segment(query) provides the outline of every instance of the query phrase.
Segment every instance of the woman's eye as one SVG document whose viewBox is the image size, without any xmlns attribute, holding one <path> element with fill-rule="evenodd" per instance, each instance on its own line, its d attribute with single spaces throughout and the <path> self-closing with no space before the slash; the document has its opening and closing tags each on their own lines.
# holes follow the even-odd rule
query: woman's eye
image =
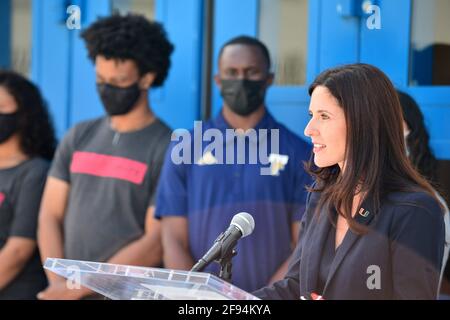
<svg viewBox="0 0 450 320">
<path fill-rule="evenodd" d="M 322 114 L 321 117 L 322 120 L 326 120 L 329 119 L 329 116 L 325 114 Z"/>
</svg>

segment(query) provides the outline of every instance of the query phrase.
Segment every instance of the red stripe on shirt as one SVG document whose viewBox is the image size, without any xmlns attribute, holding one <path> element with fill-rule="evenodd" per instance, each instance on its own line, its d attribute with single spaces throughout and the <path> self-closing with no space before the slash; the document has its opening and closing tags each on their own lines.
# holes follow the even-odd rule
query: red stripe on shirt
<svg viewBox="0 0 450 320">
<path fill-rule="evenodd" d="M 70 169 L 71 173 L 85 174 L 94 176 L 112 178 L 128 181 L 140 185 L 144 180 L 148 167 L 145 163 L 140 162 L 121 157 L 111 156 L 88 152 L 75 152 L 73 155 Z"/>
<path fill-rule="evenodd" d="M 0 207 L 2 205 L 5 199 L 5 194 L 1 192 L 0 193 Z"/>
</svg>

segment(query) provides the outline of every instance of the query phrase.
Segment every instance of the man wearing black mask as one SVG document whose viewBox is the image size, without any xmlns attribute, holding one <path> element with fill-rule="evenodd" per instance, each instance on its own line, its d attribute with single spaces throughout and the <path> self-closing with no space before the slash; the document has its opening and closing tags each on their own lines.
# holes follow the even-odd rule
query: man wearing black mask
<svg viewBox="0 0 450 320">
<path fill-rule="evenodd" d="M 288 259 L 297 241 L 300 220 L 304 210 L 306 196 L 305 185 L 310 184 L 310 178 L 303 169 L 302 162 L 309 159 L 311 149 L 309 145 L 275 120 L 266 109 L 265 98 L 268 87 L 272 84 L 274 77 L 270 70 L 270 57 L 266 46 L 258 40 L 250 37 L 243 36 L 231 40 L 222 47 L 219 57 L 219 72 L 215 79 L 223 98 L 223 109 L 215 119 L 203 124 L 203 131 L 214 129 L 216 133 L 220 131 L 223 138 L 215 141 L 223 150 L 206 151 L 204 142 L 200 159 L 194 157 L 190 163 L 176 164 L 172 158 L 175 146 L 170 147 L 163 168 L 157 196 L 156 216 L 162 219 L 164 262 L 167 268 L 189 270 L 207 251 L 219 234 L 227 228 L 233 216 L 238 212 L 245 211 L 251 214 L 255 221 L 255 230 L 249 237 L 241 240 L 237 248 L 238 254 L 233 259 L 233 284 L 247 291 L 252 291 L 283 277 L 287 269 Z M 264 143 L 270 144 L 270 174 L 261 175 L 261 169 L 268 165 L 261 162 L 247 161 L 252 157 L 240 154 L 234 143 L 238 138 L 229 139 L 227 133 L 229 129 L 255 130 L 258 135 L 245 137 L 245 150 L 255 150 L 254 146 L 261 148 Z M 217 273 L 219 269 L 216 265 L 208 267 L 205 271 Z M 279 151 L 272 143 L 279 132 Z M 226 156 L 227 164 L 221 162 Z"/>
<path fill-rule="evenodd" d="M 58 148 L 50 171 L 41 205 L 38 238 L 43 260 L 49 257 L 145 266 L 160 266 L 162 258 L 159 221 L 153 218 L 154 195 L 165 152 L 171 136 L 171 130 L 153 114 L 149 103 L 148 92 L 151 87 L 159 87 L 165 82 L 170 65 L 170 58 L 173 48 L 160 24 L 146 20 L 142 15 L 115 15 L 99 20 L 82 33 L 91 59 L 95 64 L 98 92 L 107 116 L 77 125 L 66 135 Z M 92 293 L 87 289 L 68 290 L 63 279 L 48 272 L 49 287 L 37 296 L 41 299 L 80 299 L 88 296 Z"/>
</svg>

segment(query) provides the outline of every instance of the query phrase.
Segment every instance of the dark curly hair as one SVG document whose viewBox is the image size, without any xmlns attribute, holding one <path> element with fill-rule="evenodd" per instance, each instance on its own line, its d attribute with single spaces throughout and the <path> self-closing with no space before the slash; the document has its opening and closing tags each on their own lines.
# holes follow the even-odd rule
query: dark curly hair
<svg viewBox="0 0 450 320">
<path fill-rule="evenodd" d="M 409 157 L 416 169 L 433 184 L 436 184 L 437 175 L 436 171 L 437 167 L 437 161 L 429 145 L 429 135 L 426 128 L 423 115 L 417 103 L 412 97 L 405 93 L 398 90 L 397 91 L 403 112 L 404 119 L 410 130 L 410 132 L 406 140 L 409 151 L 410 152 Z"/>
<path fill-rule="evenodd" d="M 30 157 L 34 157 L 38 156 L 48 160 L 52 159 L 54 154 L 57 142 L 55 136 L 54 127 L 45 102 L 38 88 L 32 83 L 24 77 L 12 71 L 0 70 L 0 86 L 6 89 L 9 94 L 13 97 L 17 104 L 18 110 L 18 132 L 20 136 L 20 142 L 22 151 Z"/>
<path fill-rule="evenodd" d="M 167 76 L 171 64 L 170 57 L 175 47 L 168 41 L 166 33 L 162 25 L 156 22 L 151 22 L 141 15 L 133 14 L 129 14 L 125 16 L 119 14 L 115 14 L 109 17 L 103 18 L 92 24 L 89 28 L 82 32 L 81 37 L 85 40 L 88 51 L 89 58 L 95 62 L 96 57 L 100 55 L 110 59 L 117 59 L 122 60 L 129 59 L 134 61 L 137 65 L 141 76 L 149 72 L 156 72 L 156 78 L 151 87 L 157 87 L 162 86 Z"/>
</svg>

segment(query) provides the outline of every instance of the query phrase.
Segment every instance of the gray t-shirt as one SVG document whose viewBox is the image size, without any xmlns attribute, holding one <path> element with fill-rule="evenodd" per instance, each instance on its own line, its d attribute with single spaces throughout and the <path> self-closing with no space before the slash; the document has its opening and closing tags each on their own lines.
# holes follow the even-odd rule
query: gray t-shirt
<svg viewBox="0 0 450 320">
<path fill-rule="evenodd" d="M 64 138 L 57 150 L 49 175 L 70 183 L 70 192 L 64 220 L 64 248 L 65 258 L 70 259 L 93 261 L 106 261 L 122 248 L 143 235 L 145 230 L 145 221 L 147 209 L 154 204 L 154 195 L 167 146 L 170 141 L 171 131 L 164 123 L 158 120 L 138 131 L 126 133 L 118 133 L 111 129 L 108 117 L 82 123 L 72 128 Z"/>
<path fill-rule="evenodd" d="M 12 168 L 4 169 L 0 170 L 0 249 L 4 246 L 10 237 L 18 237 L 36 240 L 37 221 L 41 198 L 46 179 L 49 164 L 46 160 L 39 158 L 32 158 Z M 7 299 L 34 299 L 39 291 L 45 288 L 46 284 L 46 279 L 42 267 L 38 250 L 36 250 L 32 256 L 18 276 L 4 288 L 0 290 L 0 300 Z"/>
</svg>

